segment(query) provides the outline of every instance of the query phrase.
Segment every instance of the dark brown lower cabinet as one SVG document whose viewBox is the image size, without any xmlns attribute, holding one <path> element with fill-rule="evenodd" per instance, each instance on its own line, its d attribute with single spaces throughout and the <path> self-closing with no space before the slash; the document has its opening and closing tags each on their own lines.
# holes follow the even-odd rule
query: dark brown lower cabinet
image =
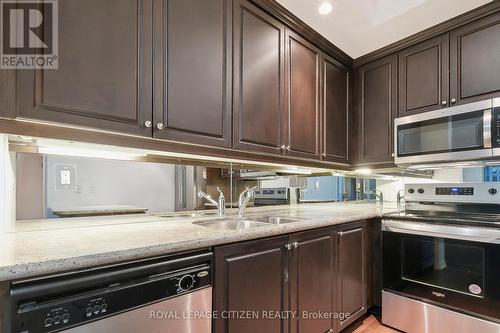
<svg viewBox="0 0 500 333">
<path fill-rule="evenodd" d="M 338 320 L 338 331 L 348 326 L 366 312 L 366 285 L 365 281 L 366 273 L 365 251 L 367 250 L 365 242 L 365 233 L 363 224 L 348 227 L 337 232 L 338 270 L 338 282 L 339 289 L 337 301 L 337 313 L 345 314 L 349 316 Z"/>
<path fill-rule="evenodd" d="M 239 333 L 280 333 L 287 332 L 286 320 L 261 318 L 264 311 L 285 311 L 288 307 L 286 289 L 287 284 L 286 279 L 289 254 L 285 246 L 288 242 L 288 236 L 240 243 L 215 248 L 215 309 L 220 317 L 214 320 L 214 331 L 218 333 L 226 332 Z M 257 311 L 259 318 L 240 319 L 236 317 L 240 311 Z M 234 314 L 231 318 L 224 314 Z"/>
<path fill-rule="evenodd" d="M 333 327 L 333 321 L 329 318 L 315 318 L 320 313 L 331 313 L 332 309 L 334 277 L 333 270 L 333 238 L 331 233 L 321 230 L 301 233 L 290 236 L 290 241 L 292 245 L 290 267 L 289 271 L 290 289 L 290 310 L 297 313 L 297 317 L 291 320 L 290 333 L 311 333 L 315 332 L 320 333 L 329 332 Z"/>
<path fill-rule="evenodd" d="M 366 255 L 373 249 L 367 245 L 366 226 L 374 221 L 362 221 L 339 227 L 331 227 L 302 232 L 280 237 L 246 242 L 222 246 L 215 248 L 215 309 L 219 316 L 214 321 L 214 333 L 323 333 L 339 331 L 353 322 L 366 312 L 368 290 L 371 284 L 367 280 L 367 276 L 371 276 L 371 263 L 366 261 Z M 223 314 L 234 314 L 238 311 L 253 311 L 259 318 L 244 319 L 238 318 L 228 318 Z M 285 315 L 280 319 L 263 318 L 263 313 L 278 312 Z M 339 320 L 335 313 L 350 314 L 346 320 Z"/>
</svg>

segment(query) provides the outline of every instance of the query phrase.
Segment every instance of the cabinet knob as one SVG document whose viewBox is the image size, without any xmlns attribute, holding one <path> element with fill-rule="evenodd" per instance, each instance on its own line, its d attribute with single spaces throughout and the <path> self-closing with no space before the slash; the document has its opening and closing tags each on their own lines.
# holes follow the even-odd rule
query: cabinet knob
<svg viewBox="0 0 500 333">
<path fill-rule="evenodd" d="M 391 156 L 394 157 L 395 157 L 395 153 L 392 153 Z"/>
<path fill-rule="evenodd" d="M 152 126 L 152 121 L 148 120 L 147 119 L 144 123 L 144 126 L 147 128 L 151 128 Z"/>
<path fill-rule="evenodd" d="M 328 154 L 324 153 L 323 152 L 322 157 L 326 157 L 327 155 Z"/>
<path fill-rule="evenodd" d="M 292 248 L 292 244 L 287 244 L 286 243 L 285 248 L 290 251 Z"/>
<path fill-rule="evenodd" d="M 451 104 L 455 104 L 456 103 L 456 99 L 454 98 L 453 98 L 450 100 Z"/>
<path fill-rule="evenodd" d="M 293 242 L 292 245 L 294 249 L 295 247 L 295 249 L 299 247 L 299 243 L 297 242 Z"/>
<path fill-rule="evenodd" d="M 285 145 L 281 145 L 280 149 L 281 147 L 281 150 L 285 150 L 286 148 L 286 146 Z"/>
<path fill-rule="evenodd" d="M 441 103 L 442 106 L 446 106 L 447 105 L 447 101 L 445 100 L 444 99 Z"/>
<path fill-rule="evenodd" d="M 165 127 L 163 123 L 159 123 L 155 126 L 157 126 L 157 129 L 161 130 L 165 128 L 163 127 Z"/>
<path fill-rule="evenodd" d="M 290 151 L 291 150 L 291 146 L 289 144 L 286 148 L 287 151 Z"/>
</svg>

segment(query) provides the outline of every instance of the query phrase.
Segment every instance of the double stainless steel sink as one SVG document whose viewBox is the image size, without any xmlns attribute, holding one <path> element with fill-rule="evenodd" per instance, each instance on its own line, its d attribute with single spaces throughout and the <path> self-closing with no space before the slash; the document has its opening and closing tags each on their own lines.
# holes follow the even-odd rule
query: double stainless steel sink
<svg viewBox="0 0 500 333">
<path fill-rule="evenodd" d="M 193 222 L 194 224 L 217 230 L 243 230 L 262 227 L 269 227 L 274 225 L 278 225 L 292 223 L 300 222 L 302 220 L 294 218 L 278 216 L 263 216 L 265 217 L 246 218 L 226 219 L 222 219 L 205 221 Z"/>
</svg>

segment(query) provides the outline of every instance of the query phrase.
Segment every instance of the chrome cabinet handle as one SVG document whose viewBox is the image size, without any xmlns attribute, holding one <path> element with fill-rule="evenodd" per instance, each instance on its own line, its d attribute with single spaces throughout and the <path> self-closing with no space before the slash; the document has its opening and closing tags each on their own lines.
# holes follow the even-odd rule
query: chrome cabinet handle
<svg viewBox="0 0 500 333">
<path fill-rule="evenodd" d="M 457 100 L 454 98 L 453 98 L 450 100 L 451 104 L 455 104 Z"/>
<path fill-rule="evenodd" d="M 292 251 L 292 244 L 287 244 L 286 243 L 285 248 L 290 251 L 291 249 Z"/>
<path fill-rule="evenodd" d="M 328 154 L 324 153 L 323 152 L 322 157 L 326 157 L 327 155 Z"/>
<path fill-rule="evenodd" d="M 163 123 L 159 123 L 156 125 L 157 129 L 161 130 L 165 128 L 164 124 Z"/>
<path fill-rule="evenodd" d="M 293 242 L 292 245 L 294 249 L 295 247 L 295 249 L 299 247 L 299 243 L 297 242 Z"/>
<path fill-rule="evenodd" d="M 285 150 L 286 148 L 286 146 L 285 145 L 281 145 L 280 149 L 281 147 L 281 150 Z"/>
<path fill-rule="evenodd" d="M 148 120 L 147 119 L 144 123 L 144 126 L 147 128 L 151 128 L 152 126 L 152 121 Z"/>
<path fill-rule="evenodd" d="M 444 99 L 441 103 L 442 106 L 446 106 L 447 105 L 447 101 L 445 100 Z"/>
<path fill-rule="evenodd" d="M 290 151 L 291 150 L 291 146 L 289 144 L 286 148 L 287 151 Z"/>
</svg>

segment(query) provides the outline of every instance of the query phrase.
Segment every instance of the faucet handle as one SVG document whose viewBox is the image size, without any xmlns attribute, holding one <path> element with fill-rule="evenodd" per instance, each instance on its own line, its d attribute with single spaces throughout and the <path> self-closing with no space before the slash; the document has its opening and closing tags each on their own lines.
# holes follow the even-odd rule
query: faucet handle
<svg viewBox="0 0 500 333">
<path fill-rule="evenodd" d="M 224 196 L 224 195 L 221 189 L 219 188 L 221 187 L 217 187 L 217 191 L 219 192 L 219 198 L 222 198 L 223 200 Z"/>
</svg>

